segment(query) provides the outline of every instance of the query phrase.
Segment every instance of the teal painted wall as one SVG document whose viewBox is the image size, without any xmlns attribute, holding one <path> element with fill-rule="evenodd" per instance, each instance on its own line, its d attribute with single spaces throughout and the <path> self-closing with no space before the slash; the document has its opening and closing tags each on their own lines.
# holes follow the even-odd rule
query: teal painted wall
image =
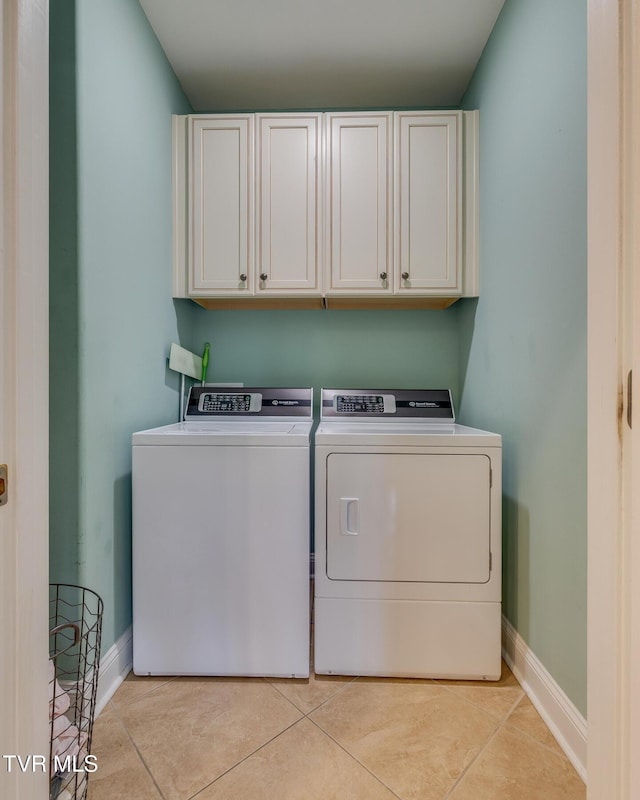
<svg viewBox="0 0 640 800">
<path fill-rule="evenodd" d="M 455 398 L 458 392 L 458 336 L 456 316 L 451 309 L 440 311 L 368 311 L 346 310 L 272 311 L 208 311 L 198 308 L 196 312 L 193 347 L 200 352 L 205 341 L 210 341 L 212 347 L 208 381 L 241 381 L 248 385 L 273 384 L 313 386 L 317 402 L 321 387 L 418 387 L 426 385 L 452 389 Z"/>
<path fill-rule="evenodd" d="M 179 380 L 165 366 L 169 343 L 190 335 L 193 313 L 185 304 L 171 301 L 171 114 L 191 111 L 137 0 L 83 0 L 77 3 L 58 0 L 51 6 L 51 229 L 51 521 L 51 581 L 75 580 L 99 592 L 105 602 L 103 653 L 131 623 L 131 432 L 175 420 Z"/>
<path fill-rule="evenodd" d="M 480 110 L 481 297 L 476 301 L 462 301 L 456 310 L 460 325 L 461 416 L 470 424 L 500 431 L 504 438 L 504 609 L 510 621 L 581 712 L 586 714 L 586 299 L 587 295 L 586 216 L 586 3 L 582 0 L 507 0 L 462 105 Z"/>
</svg>

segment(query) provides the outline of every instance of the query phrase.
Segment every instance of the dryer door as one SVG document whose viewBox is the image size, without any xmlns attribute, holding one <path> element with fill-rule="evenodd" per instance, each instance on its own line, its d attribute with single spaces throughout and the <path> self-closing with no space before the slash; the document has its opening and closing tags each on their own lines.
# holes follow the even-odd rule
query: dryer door
<svg viewBox="0 0 640 800">
<path fill-rule="evenodd" d="M 412 582 L 484 583 L 490 578 L 490 458 L 483 454 L 331 453 L 327 460 L 327 576 L 334 580 Z"/>
</svg>

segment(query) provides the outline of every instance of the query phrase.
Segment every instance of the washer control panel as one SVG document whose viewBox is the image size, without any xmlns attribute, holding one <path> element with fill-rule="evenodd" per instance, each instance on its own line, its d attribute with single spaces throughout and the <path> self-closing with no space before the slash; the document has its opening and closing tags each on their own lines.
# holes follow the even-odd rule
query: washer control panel
<svg viewBox="0 0 640 800">
<path fill-rule="evenodd" d="M 216 391 L 214 392 L 203 392 L 200 396 L 198 402 L 198 411 L 206 414 L 211 413 L 225 412 L 230 413 L 247 413 L 260 411 L 262 404 L 262 395 L 259 393 L 247 393 L 241 392 L 233 393 Z"/>
<path fill-rule="evenodd" d="M 336 394 L 334 398 L 334 407 L 337 413 L 357 413 L 373 414 L 390 414 L 395 413 L 396 409 L 395 397 L 391 394 L 348 394 Z"/>
<path fill-rule="evenodd" d="M 322 389 L 321 420 L 378 420 L 382 421 L 399 420 L 403 421 L 416 420 L 428 422 L 442 422 L 451 423 L 455 421 L 455 417 L 450 390 L 417 389 L 397 390 L 353 389 Z"/>
<path fill-rule="evenodd" d="M 184 421 L 207 421 L 231 418 L 238 420 L 249 418 L 279 418 L 288 417 L 312 419 L 313 411 L 313 390 L 309 388 L 254 387 L 212 386 L 193 386 L 190 391 Z"/>
</svg>

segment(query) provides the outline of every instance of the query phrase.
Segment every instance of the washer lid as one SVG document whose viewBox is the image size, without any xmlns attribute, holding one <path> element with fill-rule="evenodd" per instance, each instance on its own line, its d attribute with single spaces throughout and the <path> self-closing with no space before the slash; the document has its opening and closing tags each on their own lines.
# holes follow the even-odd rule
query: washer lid
<svg viewBox="0 0 640 800">
<path fill-rule="evenodd" d="M 284 420 L 280 422 L 272 421 L 225 419 L 215 422 L 188 421 L 137 432 L 132 435 L 132 445 L 191 446 L 267 446 L 271 447 L 282 446 L 309 446 L 312 421 L 298 421 Z"/>
</svg>

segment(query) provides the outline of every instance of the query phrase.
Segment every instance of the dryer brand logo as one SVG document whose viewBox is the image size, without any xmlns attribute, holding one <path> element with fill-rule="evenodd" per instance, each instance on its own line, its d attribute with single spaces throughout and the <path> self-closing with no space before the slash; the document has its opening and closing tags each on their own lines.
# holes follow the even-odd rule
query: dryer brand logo
<svg viewBox="0 0 640 800">
<path fill-rule="evenodd" d="M 409 406 L 413 408 L 438 408 L 439 404 L 434 402 L 424 401 L 410 401 Z"/>
<path fill-rule="evenodd" d="M 273 406 L 298 406 L 300 401 L 296 400 L 279 400 L 275 399 L 271 401 Z"/>
</svg>

